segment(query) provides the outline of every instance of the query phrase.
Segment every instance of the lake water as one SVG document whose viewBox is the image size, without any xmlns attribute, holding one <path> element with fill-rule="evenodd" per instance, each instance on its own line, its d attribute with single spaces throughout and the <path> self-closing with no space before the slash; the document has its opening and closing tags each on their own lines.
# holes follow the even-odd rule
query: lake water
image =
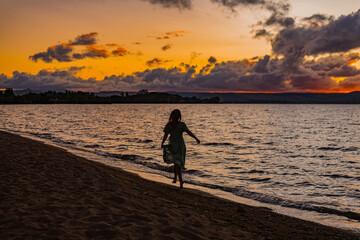
<svg viewBox="0 0 360 240">
<path fill-rule="evenodd" d="M 170 166 L 164 163 L 160 146 L 164 127 L 172 110 L 179 108 L 188 127 L 202 141 L 198 146 L 194 139 L 186 135 L 187 153 L 185 176 L 186 182 L 205 187 L 229 192 L 235 195 L 267 203 L 294 208 L 344 216 L 354 220 L 360 220 L 360 141 L 359 137 L 360 123 L 360 105 L 307 105 L 247 104 L 222 104 L 212 105 L 190 104 L 186 105 L 176 104 L 128 104 L 114 105 L 0 105 L 0 128 L 24 134 L 30 134 L 70 149 L 93 153 L 104 158 L 104 162 L 120 162 L 135 166 L 141 167 L 142 171 L 146 171 L 169 177 Z"/>
</svg>

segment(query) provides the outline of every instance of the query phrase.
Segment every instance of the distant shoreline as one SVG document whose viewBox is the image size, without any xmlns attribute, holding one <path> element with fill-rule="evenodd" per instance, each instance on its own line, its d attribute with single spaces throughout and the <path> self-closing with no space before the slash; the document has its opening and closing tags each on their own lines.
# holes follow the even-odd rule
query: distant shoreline
<svg viewBox="0 0 360 240">
<path fill-rule="evenodd" d="M 203 93 L 195 92 L 149 92 L 145 89 L 138 92 L 103 92 L 93 93 L 80 91 L 76 92 L 71 91 L 59 92 L 51 91 L 38 93 L 34 93 L 30 91 L 26 93 L 24 92 L 16 94 L 12 89 L 7 89 L 4 93 L 0 91 L 0 104 L 195 104 L 285 104 L 360 104 L 360 92 L 340 93 L 211 93 L 207 92 Z"/>
</svg>

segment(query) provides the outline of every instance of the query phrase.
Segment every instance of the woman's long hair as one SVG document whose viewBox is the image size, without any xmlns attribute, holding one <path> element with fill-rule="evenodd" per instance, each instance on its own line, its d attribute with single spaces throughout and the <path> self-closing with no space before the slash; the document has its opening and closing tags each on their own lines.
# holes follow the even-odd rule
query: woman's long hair
<svg viewBox="0 0 360 240">
<path fill-rule="evenodd" d="M 172 111 L 169 118 L 169 123 L 172 129 L 174 129 L 181 120 L 181 113 L 179 109 L 176 109 Z"/>
</svg>

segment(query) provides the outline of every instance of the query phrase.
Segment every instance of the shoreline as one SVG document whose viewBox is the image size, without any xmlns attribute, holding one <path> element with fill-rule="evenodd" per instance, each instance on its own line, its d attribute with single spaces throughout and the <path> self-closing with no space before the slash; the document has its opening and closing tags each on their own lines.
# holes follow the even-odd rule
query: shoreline
<svg viewBox="0 0 360 240">
<path fill-rule="evenodd" d="M 251 239 L 359 239 L 360 234 L 322 225 L 275 213 L 266 208 L 249 206 L 224 199 L 190 188 L 180 189 L 174 186 L 144 179 L 135 174 L 77 156 L 63 149 L 7 132 L 0 131 L 0 148 L 2 153 L 1 164 L 3 168 L 1 175 L 1 193 L 3 201 L 0 206 L 1 239 L 39 238 L 82 239 L 94 238 L 111 239 Z"/>
</svg>

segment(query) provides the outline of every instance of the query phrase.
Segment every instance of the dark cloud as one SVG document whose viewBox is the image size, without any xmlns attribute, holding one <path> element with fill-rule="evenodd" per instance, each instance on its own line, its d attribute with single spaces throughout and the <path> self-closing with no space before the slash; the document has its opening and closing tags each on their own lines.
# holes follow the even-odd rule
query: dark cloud
<svg viewBox="0 0 360 240">
<path fill-rule="evenodd" d="M 92 45 L 96 44 L 96 37 L 98 34 L 97 32 L 93 32 L 91 33 L 85 34 L 79 35 L 81 36 L 76 37 L 75 41 L 70 42 L 70 45 Z"/>
<path fill-rule="evenodd" d="M 190 0 L 142 0 L 144 1 L 151 2 L 149 3 L 161 5 L 162 7 L 169 8 L 187 9 L 191 9 L 192 5 L 192 1 Z"/>
<path fill-rule="evenodd" d="M 334 17 L 330 15 L 317 13 L 318 14 L 313 14 L 312 16 L 303 18 L 302 20 L 309 23 L 313 26 L 317 26 L 318 27 L 322 25 L 326 24 L 335 19 L 334 18 Z"/>
<path fill-rule="evenodd" d="M 154 58 L 152 59 L 147 61 L 146 64 L 147 66 L 152 67 L 156 67 L 164 64 L 170 61 L 168 60 L 163 60 L 158 58 Z"/>
<path fill-rule="evenodd" d="M 346 78 L 346 79 L 340 82 L 339 83 L 338 89 L 341 90 L 349 91 L 353 91 L 353 89 L 359 89 L 360 83 L 360 76 L 358 75 L 354 77 L 352 77 Z"/>
<path fill-rule="evenodd" d="M 267 1 L 263 4 L 263 8 L 264 8 L 270 12 L 270 16 L 263 20 L 252 26 L 255 29 L 251 32 L 255 32 L 254 38 L 258 38 L 265 37 L 269 42 L 274 35 L 274 31 L 278 31 L 284 28 L 291 28 L 295 26 L 295 18 L 288 16 L 291 5 L 288 0 L 280 1 Z M 259 28 L 261 29 L 256 29 Z"/>
<path fill-rule="evenodd" d="M 254 38 L 259 38 L 264 37 L 268 39 L 269 40 L 271 40 L 272 34 L 265 29 L 257 29 L 259 30 L 255 30 L 255 33 Z"/>
<path fill-rule="evenodd" d="M 295 21 L 294 19 L 290 17 L 286 17 L 281 14 L 277 13 L 273 13 L 263 24 L 263 25 L 268 26 L 276 25 L 276 24 L 281 26 L 284 27 L 289 27 L 294 25 Z"/>
<path fill-rule="evenodd" d="M 129 52 L 129 51 L 122 47 L 118 47 L 118 48 L 112 51 L 112 54 L 118 56 L 124 56 L 130 53 Z"/>
<path fill-rule="evenodd" d="M 50 71 L 52 70 L 41 70 L 38 74 L 34 75 L 27 73 L 15 71 L 12 77 L 4 79 L 0 79 L 0 86 L 13 88 L 18 89 L 23 89 L 30 88 L 36 90 L 55 90 L 60 91 L 68 89 L 80 89 L 85 88 L 89 89 L 95 86 L 97 81 L 90 79 L 84 80 L 80 78 L 74 76 L 80 69 L 71 68 L 73 69 Z"/>
<path fill-rule="evenodd" d="M 85 66 L 77 67 L 79 66 L 72 66 L 67 69 L 68 71 L 73 73 L 77 73 L 82 70 L 85 69 Z"/>
<path fill-rule="evenodd" d="M 294 25 L 295 21 L 293 18 L 288 16 L 289 11 L 291 6 L 289 2 L 287 0 L 285 1 L 277 1 L 279 2 L 271 1 L 267 1 L 265 4 L 265 8 L 272 13 L 271 14 L 270 16 L 266 21 L 262 23 L 264 26 L 268 26 L 277 25 L 284 27 L 290 27 Z"/>
<path fill-rule="evenodd" d="M 272 40 L 272 50 L 275 55 L 284 56 L 279 67 L 281 73 L 289 79 L 291 85 L 296 89 L 310 90 L 327 89 L 332 89 L 336 84 L 331 77 L 348 76 L 357 75 L 357 70 L 348 66 L 348 62 L 354 60 L 358 59 L 358 54 L 354 54 L 344 55 L 343 53 L 360 47 L 360 11 L 330 21 L 328 24 L 320 26 L 316 25 L 292 27 L 281 30 Z M 315 57 L 321 54 L 327 54 L 330 56 L 311 61 L 306 61 L 305 58 L 311 56 Z"/>
<path fill-rule="evenodd" d="M 158 40 L 166 40 L 171 38 L 172 37 L 183 37 L 184 35 L 184 34 L 188 33 L 188 32 L 181 30 L 177 31 L 173 31 L 164 33 L 162 36 L 156 36 L 155 38 Z M 149 37 L 151 37 L 150 35 Z"/>
<path fill-rule="evenodd" d="M 168 36 L 179 37 L 183 37 L 185 33 L 187 33 L 186 31 L 180 30 L 178 31 L 176 31 L 166 32 L 167 37 Z"/>
<path fill-rule="evenodd" d="M 211 2 L 215 3 L 221 6 L 223 6 L 235 12 L 235 8 L 239 6 L 264 6 L 267 8 L 275 9 L 276 8 L 289 8 L 289 3 L 288 5 L 286 1 L 283 1 L 275 2 L 271 0 L 211 0 Z M 161 5 L 162 7 L 169 8 L 177 8 L 181 10 L 184 9 L 191 9 L 192 5 L 192 0 L 142 0 L 149 2 L 153 4 Z"/>
<path fill-rule="evenodd" d="M 159 36 L 161 37 L 156 37 L 157 40 L 165 40 L 171 38 L 168 36 Z"/>
<path fill-rule="evenodd" d="M 40 59 L 41 60 L 47 63 L 51 63 L 54 59 L 60 62 L 68 62 L 72 61 L 69 55 L 73 50 L 72 46 L 69 45 L 65 43 L 62 44 L 56 45 L 55 45 L 48 48 L 46 52 L 43 52 L 37 53 L 31 56 L 28 58 L 36 62 Z"/>
<path fill-rule="evenodd" d="M 270 72 L 269 67 L 270 56 L 269 55 L 265 55 L 267 56 L 264 56 L 264 58 L 260 58 L 256 64 L 253 69 L 254 69 L 254 72 L 259 73 L 266 73 Z"/>
<path fill-rule="evenodd" d="M 319 27 L 305 27 L 285 28 L 278 33 L 272 41 L 272 48 L 274 53 L 286 55 L 295 53 L 300 51 L 302 55 L 313 55 L 327 53 L 345 52 L 355 48 L 360 47 L 360 10 L 347 16 L 342 16 L 326 25 Z"/>
<path fill-rule="evenodd" d="M 190 57 L 190 63 L 193 63 L 191 62 L 202 54 L 203 53 L 197 52 L 191 52 Z"/>
<path fill-rule="evenodd" d="M 350 50 L 356 48 L 360 47 L 360 10 L 356 12 L 346 16 L 342 16 L 336 20 L 332 21 L 328 24 L 324 26 L 319 28 L 318 35 L 310 40 L 311 40 L 305 47 L 307 54 L 319 54 L 323 53 L 336 52 L 345 52 Z"/>
<path fill-rule="evenodd" d="M 217 61 L 215 57 L 211 56 L 210 56 L 208 60 L 209 63 L 212 64 L 216 63 Z"/>
<path fill-rule="evenodd" d="M 261 6 L 266 4 L 267 2 L 267 0 L 210 0 L 213 2 L 218 4 L 222 6 L 224 6 L 234 11 L 235 11 L 235 8 L 241 5 L 243 6 L 254 5 L 261 5 Z"/>
<path fill-rule="evenodd" d="M 303 65 L 304 67 L 312 70 L 313 71 L 318 71 L 328 72 L 333 70 L 337 68 L 340 68 L 345 65 L 350 65 L 356 62 L 360 59 L 360 55 L 357 53 L 350 53 L 348 54 L 337 54 L 319 58 L 315 60 L 309 60 L 304 62 Z"/>
<path fill-rule="evenodd" d="M 106 44 L 105 45 L 105 46 L 110 47 L 120 47 L 120 45 L 113 43 L 108 43 Z"/>
<path fill-rule="evenodd" d="M 341 67 L 333 69 L 327 73 L 327 76 L 338 77 L 348 77 L 360 75 L 360 69 L 355 68 L 357 67 L 350 66 L 347 64 L 345 64 L 341 66 Z"/>
<path fill-rule="evenodd" d="M 92 58 L 105 58 L 109 56 L 109 54 L 107 50 L 105 48 L 97 46 L 96 46 L 91 45 L 86 47 L 86 51 L 82 53 L 74 53 L 72 56 L 73 59 L 77 59 Z"/>
<path fill-rule="evenodd" d="M 99 33 L 94 32 L 86 34 L 83 34 L 75 38 L 75 40 L 60 44 L 49 47 L 45 52 L 36 53 L 28 58 L 36 62 L 39 60 L 49 63 L 53 62 L 53 60 L 57 60 L 59 62 L 69 62 L 86 58 L 106 58 L 110 56 L 123 56 L 129 54 L 129 52 L 118 44 L 110 43 L 106 44 L 103 46 L 96 45 L 96 37 Z M 84 46 L 85 50 L 78 52 L 74 52 L 76 46 Z M 110 53 L 107 48 L 116 48 Z"/>
<path fill-rule="evenodd" d="M 313 61 L 309 62 L 305 62 L 304 67 L 310 68 L 314 71 L 322 72 L 324 75 L 332 77 L 348 77 L 355 76 L 360 74 L 360 70 L 353 66 L 350 66 L 360 60 L 360 55 L 357 53 L 352 53 L 350 54 L 342 54 L 319 59 L 315 62 Z"/>
<path fill-rule="evenodd" d="M 172 46 L 172 44 L 167 44 L 165 45 L 161 48 L 163 51 L 169 50 Z"/>
<path fill-rule="evenodd" d="M 31 56 L 28 58 L 36 62 L 40 59 L 41 60 L 47 63 L 51 63 L 53 60 L 57 60 L 59 62 L 68 62 L 72 61 L 71 54 L 74 50 L 74 46 L 87 46 L 94 45 L 96 42 L 96 37 L 98 33 L 94 32 L 89 33 L 80 35 L 76 37 L 74 41 L 69 41 L 69 42 L 56 45 L 50 47 L 44 52 L 40 52 L 35 54 Z M 80 59 L 86 57 L 88 54 L 88 57 L 92 57 L 93 56 L 90 52 L 86 54 L 75 54 L 78 58 L 75 57 L 75 59 Z"/>
<path fill-rule="evenodd" d="M 237 12 L 236 8 L 240 6 L 249 7 L 255 6 L 261 9 L 265 9 L 270 12 L 270 16 L 266 20 L 258 22 L 255 26 L 259 26 L 266 27 L 276 25 L 283 27 L 287 27 L 294 26 L 295 22 L 294 18 L 288 16 L 289 11 L 291 6 L 288 0 L 281 0 L 277 1 L 267 0 L 210 0 L 215 3 L 221 6 L 223 6 L 229 9 L 233 12 Z M 257 34 L 256 37 L 265 36 L 267 35 L 261 34 L 261 30 L 256 30 Z"/>
</svg>

